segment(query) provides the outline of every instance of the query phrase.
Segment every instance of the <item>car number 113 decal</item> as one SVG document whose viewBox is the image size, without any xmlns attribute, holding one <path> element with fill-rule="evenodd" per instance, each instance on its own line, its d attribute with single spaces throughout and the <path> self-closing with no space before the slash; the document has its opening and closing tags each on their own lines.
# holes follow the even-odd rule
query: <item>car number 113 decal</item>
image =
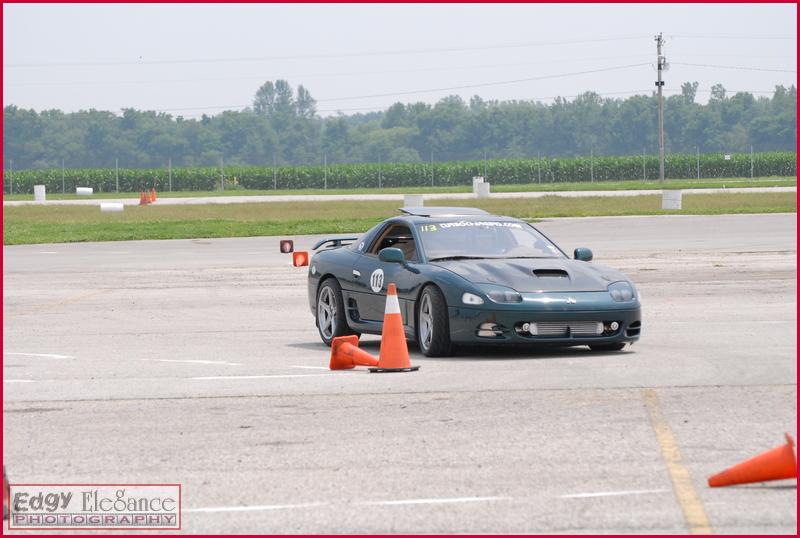
<svg viewBox="0 0 800 538">
<path fill-rule="evenodd" d="M 377 269 L 373 271 L 370 277 L 370 286 L 373 292 L 378 293 L 381 291 L 384 283 L 384 273 L 382 269 Z"/>
</svg>

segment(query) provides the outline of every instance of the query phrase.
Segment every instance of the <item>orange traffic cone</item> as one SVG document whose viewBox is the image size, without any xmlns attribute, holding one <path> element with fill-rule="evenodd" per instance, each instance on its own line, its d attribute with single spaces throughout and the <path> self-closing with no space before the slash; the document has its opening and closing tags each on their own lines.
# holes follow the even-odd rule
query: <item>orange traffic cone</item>
<svg viewBox="0 0 800 538">
<path fill-rule="evenodd" d="M 378 367 L 370 368 L 370 372 L 405 372 L 418 370 L 420 366 L 411 366 L 406 339 L 403 327 L 402 316 L 396 291 L 395 283 L 389 283 L 387 289 L 387 296 L 383 326 Z"/>
<path fill-rule="evenodd" d="M 146 202 L 144 191 L 140 191 L 140 198 L 139 205 L 145 205 L 147 204 L 147 200 Z"/>
<path fill-rule="evenodd" d="M 157 198 L 156 197 L 156 190 L 154 186 L 152 189 L 151 202 L 155 202 Z"/>
<path fill-rule="evenodd" d="M 796 457 L 793 438 L 785 432 L 786 444 L 772 449 L 750 459 L 744 461 L 710 477 L 708 483 L 710 487 L 717 487 L 784 479 L 797 478 L 797 470 Z"/>
<path fill-rule="evenodd" d="M 352 369 L 356 366 L 377 366 L 379 362 L 378 358 L 359 348 L 358 343 L 359 338 L 355 335 L 335 337 L 331 344 L 331 349 L 330 370 Z"/>
<path fill-rule="evenodd" d="M 293 265 L 296 267 L 307 266 L 309 261 L 308 256 L 308 251 L 294 251 L 293 254 Z"/>
</svg>

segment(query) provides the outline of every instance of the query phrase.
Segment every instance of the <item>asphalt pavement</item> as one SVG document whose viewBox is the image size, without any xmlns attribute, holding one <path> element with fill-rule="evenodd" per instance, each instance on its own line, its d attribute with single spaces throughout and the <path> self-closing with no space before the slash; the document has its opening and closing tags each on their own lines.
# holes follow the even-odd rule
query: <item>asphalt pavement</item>
<svg viewBox="0 0 800 538">
<path fill-rule="evenodd" d="M 592 353 L 586 348 L 551 351 L 472 349 L 450 358 L 425 358 L 412 346 L 412 363 L 422 366 L 419 372 L 381 375 L 360 371 L 328 372 L 329 350 L 320 343 L 306 299 L 306 268 L 294 268 L 274 237 L 10 246 L 3 250 L 3 459 L 13 483 L 182 483 L 185 531 L 195 533 L 688 533 L 797 533 L 796 480 L 717 489 L 706 486 L 707 476 L 781 443 L 784 431 L 797 435 L 796 214 L 776 215 L 624 217 L 546 220 L 536 225 L 568 252 L 579 246 L 593 248 L 595 261 L 629 273 L 644 297 L 642 341 L 618 353 Z M 318 237 L 294 237 L 296 248 L 309 248 Z M 377 355 L 379 339 L 365 336 L 362 346 Z"/>
</svg>

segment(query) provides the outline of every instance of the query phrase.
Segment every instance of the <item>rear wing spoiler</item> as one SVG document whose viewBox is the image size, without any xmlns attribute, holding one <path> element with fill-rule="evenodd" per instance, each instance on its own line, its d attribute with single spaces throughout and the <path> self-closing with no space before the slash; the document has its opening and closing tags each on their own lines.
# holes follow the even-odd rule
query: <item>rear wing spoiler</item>
<svg viewBox="0 0 800 538">
<path fill-rule="evenodd" d="M 357 237 L 351 237 L 349 238 L 333 238 L 325 239 L 321 240 L 315 244 L 312 248 L 312 250 L 316 250 L 325 245 L 330 244 L 329 249 L 337 248 L 348 245 L 357 240 Z"/>
</svg>

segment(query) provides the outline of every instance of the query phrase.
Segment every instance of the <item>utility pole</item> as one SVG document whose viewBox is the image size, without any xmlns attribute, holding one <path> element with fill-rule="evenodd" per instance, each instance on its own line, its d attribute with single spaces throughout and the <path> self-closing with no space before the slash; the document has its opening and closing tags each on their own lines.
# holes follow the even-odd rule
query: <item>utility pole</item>
<svg viewBox="0 0 800 538">
<path fill-rule="evenodd" d="M 646 174 L 646 148 L 643 148 L 642 157 L 643 155 L 643 162 L 642 160 L 643 166 L 643 180 L 647 181 L 645 180 L 647 179 Z"/>
<path fill-rule="evenodd" d="M 659 134 L 659 179 L 663 184 L 665 177 L 664 133 L 664 111 L 663 90 L 664 82 L 661 75 L 666 63 L 664 56 L 662 56 L 662 46 L 665 44 L 661 33 L 654 37 L 657 44 L 657 74 L 658 78 L 656 82 L 658 94 L 658 106 Z"/>
<path fill-rule="evenodd" d="M 433 151 L 431 151 L 431 185 L 433 188 L 434 184 L 434 170 L 433 155 Z"/>
<path fill-rule="evenodd" d="M 699 181 L 700 177 L 700 161 L 699 146 L 700 145 L 696 146 L 696 168 L 697 178 Z"/>
<path fill-rule="evenodd" d="M 222 156 L 220 157 L 221 175 L 221 190 L 224 191 L 224 157 Z"/>
<path fill-rule="evenodd" d="M 541 154 L 540 150 L 538 151 L 537 152 L 537 159 L 538 179 L 538 183 L 541 184 Z"/>
</svg>

